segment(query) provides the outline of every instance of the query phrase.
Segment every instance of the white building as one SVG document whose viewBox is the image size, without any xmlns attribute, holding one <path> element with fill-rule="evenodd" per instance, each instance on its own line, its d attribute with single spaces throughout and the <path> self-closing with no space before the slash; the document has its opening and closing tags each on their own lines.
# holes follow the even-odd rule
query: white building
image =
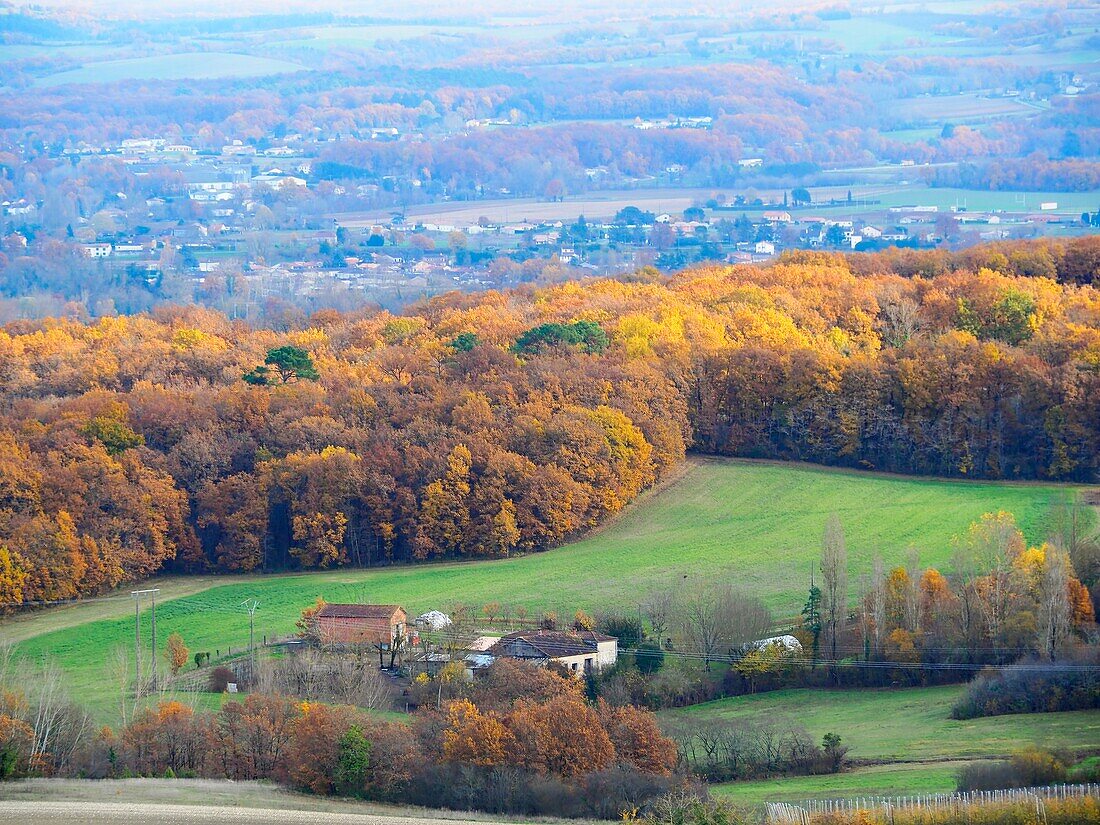
<svg viewBox="0 0 1100 825">
<path fill-rule="evenodd" d="M 86 257 L 93 258 L 104 258 L 109 257 L 112 253 L 112 245 L 108 243 L 93 243 L 91 244 L 84 244 L 82 248 L 83 253 Z"/>
<path fill-rule="evenodd" d="M 613 666 L 617 660 L 618 642 L 616 638 L 592 631 L 567 632 L 546 630 L 512 632 L 499 639 L 486 653 L 494 658 L 504 657 L 527 661 L 543 665 L 555 662 L 578 677 Z"/>
</svg>

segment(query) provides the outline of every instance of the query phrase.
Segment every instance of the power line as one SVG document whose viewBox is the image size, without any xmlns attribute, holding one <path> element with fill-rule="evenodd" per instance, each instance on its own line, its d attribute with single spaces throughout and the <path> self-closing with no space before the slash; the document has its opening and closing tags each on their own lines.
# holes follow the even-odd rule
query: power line
<svg viewBox="0 0 1100 825">
<path fill-rule="evenodd" d="M 899 670 L 972 672 L 987 669 L 1002 671 L 1008 669 L 1038 672 L 1078 672 L 1087 673 L 1100 672 L 1100 665 L 1068 663 L 1020 663 L 998 664 L 955 662 L 904 662 L 888 660 L 863 660 L 847 658 L 827 659 L 790 655 L 783 658 L 784 663 L 794 665 L 873 670 Z M 683 661 L 732 665 L 739 661 L 726 653 L 707 654 L 693 651 L 673 650 L 661 650 L 663 655 Z M 433 631 L 441 643 L 462 641 L 464 636 L 469 636 L 454 630 Z M 330 626 L 358 629 L 363 626 L 353 620 L 343 619 L 329 619 L 326 623 Z M 620 653 L 649 655 L 655 651 L 635 647 L 618 649 Z M 964 653 L 969 652 L 966 648 L 957 648 L 956 652 Z M 318 623 L 314 621 L 312 626 L 317 627 Z"/>
</svg>

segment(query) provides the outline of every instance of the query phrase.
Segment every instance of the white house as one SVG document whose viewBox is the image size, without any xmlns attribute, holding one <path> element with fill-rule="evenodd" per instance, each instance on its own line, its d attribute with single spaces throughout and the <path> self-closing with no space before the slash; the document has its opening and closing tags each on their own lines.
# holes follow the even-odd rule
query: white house
<svg viewBox="0 0 1100 825">
<path fill-rule="evenodd" d="M 772 223 L 791 223 L 793 219 L 789 211 L 763 211 L 762 216 L 763 220 Z"/>
<path fill-rule="evenodd" d="M 308 184 L 305 179 L 291 175 L 285 174 L 278 170 L 274 170 L 264 174 L 258 175 L 252 178 L 252 183 L 257 184 L 264 184 L 277 191 L 282 189 L 287 186 L 299 186 L 304 187 Z"/>
<path fill-rule="evenodd" d="M 567 632 L 546 630 L 512 632 L 499 639 L 486 653 L 494 658 L 506 657 L 546 665 L 552 661 L 562 666 L 579 678 L 585 674 L 613 666 L 617 660 L 618 642 L 616 638 L 592 631 Z"/>
<path fill-rule="evenodd" d="M 112 253 L 112 245 L 108 243 L 93 243 L 83 245 L 82 250 L 85 256 L 91 258 L 104 258 L 109 257 Z"/>
</svg>

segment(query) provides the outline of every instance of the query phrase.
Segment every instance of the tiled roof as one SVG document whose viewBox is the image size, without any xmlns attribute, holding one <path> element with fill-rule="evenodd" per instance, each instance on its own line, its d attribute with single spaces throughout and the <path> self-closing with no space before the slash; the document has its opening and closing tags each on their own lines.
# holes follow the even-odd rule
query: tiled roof
<svg viewBox="0 0 1100 825">
<path fill-rule="evenodd" d="M 325 604 L 316 615 L 320 618 L 351 618 L 388 619 L 392 617 L 395 612 L 403 609 L 397 605 L 334 604 Z"/>
<path fill-rule="evenodd" d="M 567 632 L 543 630 L 521 631 L 508 634 L 500 639 L 489 651 L 495 655 L 504 656 L 515 656 L 516 643 L 525 643 L 546 658 L 555 658 L 588 654 L 597 652 L 599 642 L 614 641 L 614 637 L 590 631 Z"/>
</svg>

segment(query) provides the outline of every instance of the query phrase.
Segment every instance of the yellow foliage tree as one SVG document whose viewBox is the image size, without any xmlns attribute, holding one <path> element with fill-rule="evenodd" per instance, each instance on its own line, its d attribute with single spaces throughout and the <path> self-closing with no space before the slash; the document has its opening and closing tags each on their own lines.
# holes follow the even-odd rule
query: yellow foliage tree
<svg viewBox="0 0 1100 825">
<path fill-rule="evenodd" d="M 181 635 L 177 632 L 173 632 L 168 637 L 164 654 L 170 669 L 173 676 L 178 674 L 188 661 L 189 651 Z"/>
<path fill-rule="evenodd" d="M 498 766 L 504 763 L 514 738 L 506 726 L 494 714 L 484 714 L 472 703 L 467 700 L 456 700 L 449 704 L 447 710 L 447 726 L 443 732 L 443 756 L 445 760 L 486 767 Z"/>
</svg>

